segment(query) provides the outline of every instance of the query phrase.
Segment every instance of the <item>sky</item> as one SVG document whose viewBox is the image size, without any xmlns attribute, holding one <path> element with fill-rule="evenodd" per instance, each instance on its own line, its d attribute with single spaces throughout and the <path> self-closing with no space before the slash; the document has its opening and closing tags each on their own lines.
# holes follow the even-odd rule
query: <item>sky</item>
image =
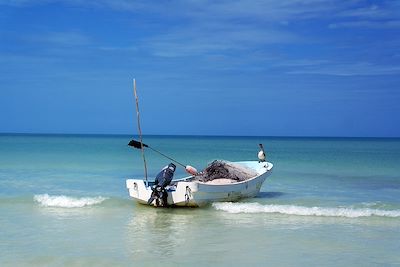
<svg viewBox="0 0 400 267">
<path fill-rule="evenodd" d="M 133 90 L 133 78 L 137 81 L 142 134 L 191 135 L 290 136 L 389 137 L 400 137 L 400 1 L 329 0 L 297 0 L 275 1 L 231 0 L 214 1 L 186 0 L 155 1 L 101 0 L 95 1 L 73 0 L 0 0 L 0 133 L 131 134 L 137 134 L 136 114 Z"/>
</svg>

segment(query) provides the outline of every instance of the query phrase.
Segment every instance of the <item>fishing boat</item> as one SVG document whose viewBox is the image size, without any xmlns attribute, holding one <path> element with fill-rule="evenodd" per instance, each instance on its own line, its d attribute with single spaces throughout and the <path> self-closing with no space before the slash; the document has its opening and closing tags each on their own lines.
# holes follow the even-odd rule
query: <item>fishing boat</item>
<svg viewBox="0 0 400 267">
<path fill-rule="evenodd" d="M 136 82 L 134 79 L 134 92 L 136 104 L 137 121 L 140 141 L 131 140 L 128 145 L 141 150 L 144 166 L 145 177 L 141 179 L 126 179 L 126 185 L 130 196 L 138 202 L 142 204 L 152 205 L 158 207 L 181 206 L 198 207 L 206 205 L 212 202 L 229 201 L 237 201 L 244 198 L 248 198 L 256 196 L 259 192 L 262 185 L 265 180 L 272 172 L 273 164 L 266 161 L 266 157 L 263 145 L 259 143 L 258 161 L 252 161 L 230 162 L 221 160 L 217 160 L 208 165 L 204 170 L 199 172 L 192 166 L 183 164 L 146 144 L 143 143 L 140 122 L 139 103 L 136 88 Z M 145 148 L 149 149 L 167 158 L 172 161 L 169 165 L 165 166 L 157 176 L 154 181 L 149 181 L 147 176 L 147 166 L 144 152 Z M 175 180 L 172 179 L 176 168 L 176 164 L 182 166 L 190 176 Z"/>
<path fill-rule="evenodd" d="M 197 179 L 195 174 L 184 178 L 172 181 L 158 192 L 163 192 L 162 195 L 154 196 L 157 191 L 157 178 L 155 182 L 147 182 L 143 179 L 126 179 L 126 185 L 129 191 L 129 195 L 139 203 L 148 205 L 159 206 L 176 206 L 199 207 L 215 202 L 233 201 L 237 201 L 241 199 L 254 197 L 258 194 L 263 183 L 272 172 L 273 164 L 269 162 L 253 161 L 243 161 L 239 162 L 231 162 L 229 165 L 248 170 L 255 174 L 241 181 L 238 181 L 222 177 L 217 177 L 208 181 L 202 181 Z"/>
</svg>

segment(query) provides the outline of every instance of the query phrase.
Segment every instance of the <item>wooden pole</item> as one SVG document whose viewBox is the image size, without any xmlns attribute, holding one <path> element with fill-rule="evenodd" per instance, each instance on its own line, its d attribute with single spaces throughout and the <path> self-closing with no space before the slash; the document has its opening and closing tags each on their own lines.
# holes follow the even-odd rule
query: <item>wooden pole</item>
<svg viewBox="0 0 400 267">
<path fill-rule="evenodd" d="M 146 186 L 148 186 L 148 185 L 147 166 L 145 156 L 143 143 L 142 138 L 142 134 L 140 124 L 140 119 L 139 104 L 138 97 L 136 89 L 136 81 L 135 79 L 133 80 L 134 86 L 134 92 L 136 104 L 137 122 L 138 127 L 139 135 L 141 145 L 142 159 L 143 157 L 144 166 L 145 178 Z"/>
</svg>

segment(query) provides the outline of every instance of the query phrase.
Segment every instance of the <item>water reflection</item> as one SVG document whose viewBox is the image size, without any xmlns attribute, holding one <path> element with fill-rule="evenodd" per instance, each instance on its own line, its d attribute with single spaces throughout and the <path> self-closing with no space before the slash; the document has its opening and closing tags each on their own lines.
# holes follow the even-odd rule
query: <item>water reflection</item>
<svg viewBox="0 0 400 267">
<path fill-rule="evenodd" d="M 131 218 L 127 224 L 127 248 L 133 258 L 137 260 L 141 259 L 162 257 L 177 257 L 182 255 L 182 251 L 187 243 L 187 237 L 193 235 L 193 231 L 196 231 L 201 224 L 200 215 L 203 211 L 195 209 L 154 208 L 138 205 L 132 213 Z"/>
</svg>

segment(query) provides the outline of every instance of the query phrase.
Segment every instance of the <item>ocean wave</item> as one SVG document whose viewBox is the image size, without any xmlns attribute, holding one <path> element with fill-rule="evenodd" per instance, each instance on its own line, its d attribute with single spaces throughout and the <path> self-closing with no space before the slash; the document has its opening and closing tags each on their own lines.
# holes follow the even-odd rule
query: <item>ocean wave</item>
<svg viewBox="0 0 400 267">
<path fill-rule="evenodd" d="M 264 205 L 257 203 L 242 203 L 223 202 L 219 203 L 213 203 L 213 207 L 218 210 L 224 211 L 230 213 L 276 213 L 289 215 L 308 216 L 338 217 L 345 217 L 349 218 L 366 217 L 376 216 L 387 217 L 400 217 L 400 210 L 384 210 L 365 208 L 338 208 L 316 207 L 310 207 L 291 205 Z"/>
<path fill-rule="evenodd" d="M 79 208 L 87 206 L 90 206 L 102 203 L 103 201 L 107 199 L 107 198 L 99 196 L 100 197 L 86 197 L 78 198 L 61 195 L 53 195 L 53 196 L 46 194 L 42 194 L 40 195 L 35 195 L 34 197 L 34 201 L 38 203 L 42 206 L 49 207 L 75 208 Z"/>
</svg>

